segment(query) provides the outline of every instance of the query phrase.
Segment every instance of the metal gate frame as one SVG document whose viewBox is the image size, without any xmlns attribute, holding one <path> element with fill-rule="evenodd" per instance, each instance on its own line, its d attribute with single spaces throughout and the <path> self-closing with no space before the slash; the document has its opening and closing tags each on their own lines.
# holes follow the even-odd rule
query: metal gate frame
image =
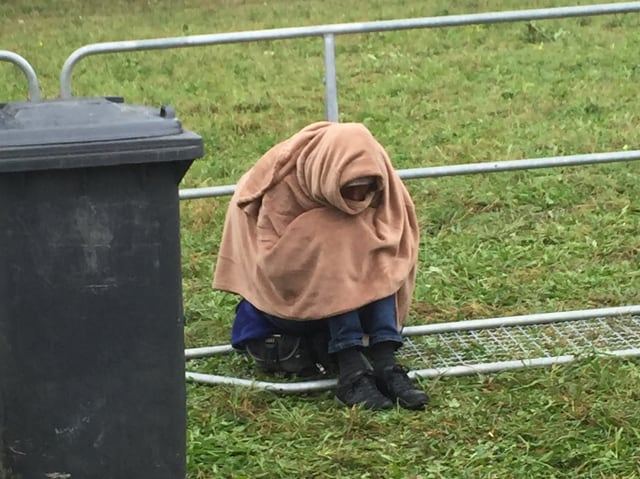
<svg viewBox="0 0 640 479">
<path fill-rule="evenodd" d="M 7 50 L 0 50 L 0 61 L 5 61 L 13 63 L 19 68 L 20 68 L 27 78 L 29 90 L 29 99 L 32 101 L 41 101 L 41 95 L 38 79 L 35 71 L 29 62 L 24 58 L 18 54 Z"/>
<path fill-rule="evenodd" d="M 324 64 L 325 102 L 326 120 L 339 122 L 335 42 L 335 36 L 342 35 L 416 29 L 426 29 L 515 22 L 640 12 L 640 1 L 616 3 L 496 12 L 402 19 L 380 21 L 312 26 L 173 37 L 88 44 L 74 51 L 65 61 L 60 74 L 60 98 L 70 98 L 72 94 L 72 73 L 78 62 L 86 57 L 94 55 L 121 52 L 167 49 L 273 40 L 280 40 L 313 37 L 322 37 L 324 44 Z M 634 160 L 639 159 L 640 151 L 620 151 L 614 152 L 470 164 L 398 170 L 400 178 L 407 179 L 509 171 L 525 169 L 568 166 Z M 181 200 L 232 195 L 236 185 L 225 185 L 181 190 L 180 195 Z"/>
<path fill-rule="evenodd" d="M 471 320 L 405 327 L 402 333 L 406 343 L 400 351 L 400 359 L 412 368 L 408 375 L 413 378 L 429 378 L 492 373 L 527 368 L 570 364 L 582 358 L 591 356 L 640 357 L 640 305 L 624 307 L 618 307 Z M 186 373 L 186 378 L 200 384 L 242 386 L 288 394 L 294 394 L 317 391 L 333 388 L 337 382 L 336 378 L 293 381 L 282 378 L 270 381 L 203 373 L 190 371 Z M 185 349 L 186 361 L 215 357 L 219 358 L 234 351 L 230 345 Z M 416 339 L 427 339 L 421 343 L 416 344 Z M 474 348 L 482 348 L 479 355 Z M 559 348 L 561 342 L 567 343 Z"/>
<path fill-rule="evenodd" d="M 424 378 L 484 373 L 524 368 L 567 364 L 577 360 L 582 355 L 592 353 L 624 357 L 640 357 L 640 305 L 526 315 L 404 327 L 403 335 L 414 350 L 421 349 L 410 342 L 413 336 L 435 336 L 446 344 L 448 334 L 459 336 L 460 332 L 479 340 L 478 331 L 491 330 L 489 343 L 500 342 L 499 334 L 504 334 L 527 357 L 500 361 L 467 362 L 448 345 L 455 358 L 452 363 L 443 362 L 444 367 L 426 367 L 410 371 L 410 376 Z M 198 37 L 197 42 L 208 43 L 284 38 L 299 36 L 323 35 L 325 47 L 326 112 L 328 120 L 338 121 L 334 34 L 414 28 L 426 28 L 500 22 L 639 11 L 640 2 L 623 4 L 617 4 L 480 14 L 342 25 L 241 33 L 218 36 Z M 572 166 L 636 160 L 640 159 L 640 150 L 613 152 L 443 166 L 397 170 L 403 180 L 483 173 L 491 173 L 540 168 Z M 584 332 L 601 331 L 604 318 L 620 318 L 632 315 L 632 326 L 625 325 L 626 340 L 613 326 L 612 348 L 597 348 L 582 335 L 580 345 L 589 344 L 588 348 L 576 349 L 570 354 L 555 355 L 535 344 L 533 350 L 527 350 L 515 340 L 511 331 L 522 331 L 522 326 L 541 327 L 546 324 L 567 324 L 580 335 Z M 290 394 L 335 388 L 336 379 L 318 379 L 299 382 L 267 381 L 193 372 L 187 372 L 185 377 L 200 384 L 244 386 Z M 235 185 L 214 187 L 181 190 L 180 198 L 184 200 L 234 194 Z M 228 345 L 186 349 L 185 354 L 187 360 L 230 353 L 234 349 Z M 92 50 L 82 50 L 69 60 L 67 72 L 79 58 Z M 98 48 L 100 53 L 119 47 L 112 43 Z M 129 49 L 140 45 L 128 45 Z"/>
<path fill-rule="evenodd" d="M 325 108 L 327 121 L 339 121 L 335 50 L 335 35 L 415 29 L 448 27 L 640 12 L 640 1 L 606 4 L 432 17 L 251 31 L 90 44 L 77 49 L 66 59 L 60 75 L 60 98 L 71 98 L 71 84 L 72 70 L 81 59 L 90 55 L 120 52 L 163 49 L 269 40 L 277 40 L 307 37 L 322 37 L 324 42 L 325 90 Z M 475 338 L 478 331 L 502 331 L 513 340 L 508 328 L 521 328 L 525 325 L 557 324 L 631 316 L 640 329 L 640 305 L 609 308 L 537 314 L 408 327 L 402 333 L 407 338 L 433 335 L 469 333 Z M 504 161 L 397 170 L 403 180 L 422 178 L 511 171 L 518 170 L 640 160 L 640 150 L 634 150 Z M 492 372 L 510 369 L 568 363 L 577 359 L 580 354 L 546 355 L 542 357 L 468 364 L 459 364 L 441 368 L 429 368 L 410 371 L 411 377 L 428 377 Z M 187 372 L 186 378 L 205 384 L 230 384 L 293 393 L 325 389 L 335 386 L 335 380 L 331 379 L 293 383 L 271 382 Z M 20 67 L 28 78 L 30 98 L 34 101 L 41 100 L 36 74 L 26 60 L 14 53 L 0 50 L 0 60 L 11 61 Z M 180 200 L 232 195 L 235 189 L 235 184 L 212 187 L 180 190 Z M 184 354 L 187 360 L 232 352 L 230 344 L 210 347 L 187 349 Z M 625 342 L 626 348 L 600 351 L 615 356 L 640 356 L 640 334 L 631 333 L 637 343 Z M 587 329 L 591 327 L 590 323 L 584 323 Z"/>
</svg>

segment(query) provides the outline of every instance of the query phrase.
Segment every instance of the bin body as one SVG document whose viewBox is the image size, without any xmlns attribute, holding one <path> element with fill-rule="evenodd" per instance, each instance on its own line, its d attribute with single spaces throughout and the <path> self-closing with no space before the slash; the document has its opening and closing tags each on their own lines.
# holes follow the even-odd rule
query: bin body
<svg viewBox="0 0 640 479">
<path fill-rule="evenodd" d="M 185 478 L 186 422 L 182 296 L 181 287 L 178 183 L 193 160 L 202 154 L 201 138 L 183 130 L 177 120 L 169 118 L 158 123 L 151 110 L 94 99 L 52 102 L 41 106 L 26 105 L 38 116 L 38 137 L 25 147 L 14 134 L 4 145 L 0 121 L 0 363 L 0 468 L 11 478 Z M 69 125 L 58 126 L 71 111 L 78 126 L 69 134 Z M 109 110 L 111 119 L 96 120 L 95 111 Z M 84 142 L 79 131 L 88 124 Z M 128 131 L 120 128 L 129 122 Z"/>
</svg>

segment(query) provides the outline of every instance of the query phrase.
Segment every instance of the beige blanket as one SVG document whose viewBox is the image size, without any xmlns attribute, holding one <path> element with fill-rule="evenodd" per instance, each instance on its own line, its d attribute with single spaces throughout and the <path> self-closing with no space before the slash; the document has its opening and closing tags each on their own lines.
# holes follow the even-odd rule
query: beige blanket
<svg viewBox="0 0 640 479">
<path fill-rule="evenodd" d="M 278 317 L 299 320 L 319 319 L 346 312 L 395 293 L 399 327 L 407 315 L 415 283 L 415 268 L 417 260 L 419 232 L 414 206 L 405 186 L 395 172 L 385 150 L 362 124 L 319 122 L 308 126 L 287 140 L 271 148 L 239 181 L 227 213 L 213 284 L 215 288 L 239 294 L 259 309 Z M 340 188 L 352 180 L 367 176 L 375 177 L 377 188 L 369 193 L 363 201 L 348 200 L 342 196 Z"/>
</svg>

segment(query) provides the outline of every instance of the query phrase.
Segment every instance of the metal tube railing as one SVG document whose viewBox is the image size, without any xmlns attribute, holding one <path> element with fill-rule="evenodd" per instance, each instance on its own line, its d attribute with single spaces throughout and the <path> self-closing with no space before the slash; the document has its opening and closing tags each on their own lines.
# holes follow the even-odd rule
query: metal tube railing
<svg viewBox="0 0 640 479">
<path fill-rule="evenodd" d="M 563 167 L 590 164 L 620 162 L 640 159 L 640 150 L 625 151 L 572 155 L 540 158 L 477 163 L 405 169 L 397 170 L 400 177 L 405 180 L 422 178 L 452 176 L 483 173 L 492 173 L 519 170 L 553 167 Z M 232 195 L 235 190 L 235 185 L 220 186 L 186 189 L 180 190 L 180 199 L 184 200 L 220 196 Z"/>
<path fill-rule="evenodd" d="M 623 2 L 582 6 L 578 6 L 482 13 L 368 22 L 299 27 L 176 37 L 141 40 L 109 42 L 86 45 L 76 50 L 68 57 L 63 66 L 60 77 L 60 94 L 62 98 L 68 98 L 72 96 L 71 81 L 73 69 L 80 59 L 90 55 L 120 52 L 178 48 L 208 45 L 247 42 L 265 40 L 277 40 L 319 36 L 324 36 L 325 44 L 334 42 L 332 36 L 328 41 L 326 36 L 427 28 L 438 28 L 470 25 L 550 19 L 636 12 L 640 11 L 640 2 Z M 337 105 L 337 97 L 328 97 L 334 93 L 328 91 L 327 96 L 332 105 Z M 333 80 L 327 78 L 326 85 L 331 85 Z M 331 62 L 333 66 L 335 74 L 335 62 Z"/>
<path fill-rule="evenodd" d="M 38 79 L 35 71 L 26 59 L 19 55 L 13 52 L 5 50 L 0 50 L 0 61 L 8 61 L 18 66 L 26 76 L 28 83 L 29 99 L 32 101 L 41 101 L 41 94 Z"/>
<path fill-rule="evenodd" d="M 534 325 L 597 318 L 606 318 L 618 316 L 640 315 L 640 305 L 625 306 L 580 310 L 512 316 L 441 323 L 405 327 L 402 332 L 406 337 L 440 333 L 517 326 Z"/>
<path fill-rule="evenodd" d="M 408 373 L 409 377 L 414 378 L 418 377 L 426 379 L 444 377 L 485 374 L 529 368 L 567 365 L 574 362 L 579 358 L 575 355 L 570 354 L 550 357 L 491 362 L 487 363 L 463 365 L 441 368 L 433 368 L 414 370 Z M 191 372 L 185 372 L 186 379 L 200 384 L 241 386 L 287 394 L 294 394 L 321 391 L 333 388 L 337 385 L 337 379 L 314 380 L 288 383 L 251 380 L 232 377 Z M 631 349 L 611 352 L 611 356 L 621 358 L 632 358 L 640 356 L 640 349 L 633 348 Z"/>
</svg>

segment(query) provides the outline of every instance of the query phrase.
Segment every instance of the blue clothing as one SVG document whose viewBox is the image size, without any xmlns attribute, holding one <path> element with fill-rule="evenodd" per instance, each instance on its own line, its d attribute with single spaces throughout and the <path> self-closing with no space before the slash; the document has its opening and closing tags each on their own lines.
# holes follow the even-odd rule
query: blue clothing
<svg viewBox="0 0 640 479">
<path fill-rule="evenodd" d="M 231 343 L 233 348 L 241 350 L 245 349 L 245 342 L 254 339 L 264 338 L 273 334 L 282 332 L 268 320 L 263 313 L 246 300 L 242 299 L 236 307 L 236 313 L 231 332 Z"/>
<path fill-rule="evenodd" d="M 236 309 L 236 317 L 232 327 L 232 337 L 231 341 L 234 348 L 243 349 L 245 341 L 280 333 L 299 335 L 312 334 L 322 328 L 328 328 L 330 339 L 327 352 L 332 353 L 345 349 L 355 347 L 363 347 L 365 335 L 369 337 L 369 345 L 385 341 L 390 341 L 402 344 L 403 340 L 401 335 L 397 328 L 395 302 L 395 294 L 349 312 L 314 321 L 298 321 L 279 318 L 260 311 L 243 298 Z"/>
<path fill-rule="evenodd" d="M 403 340 L 401 335 L 397 328 L 395 301 L 395 296 L 394 295 L 375 301 L 356 310 L 339 315 L 327 318 L 330 333 L 329 354 L 348 348 L 364 346 L 364 336 L 368 334 L 369 340 L 368 344 L 372 345 L 386 341 L 396 342 L 402 344 Z"/>
</svg>

